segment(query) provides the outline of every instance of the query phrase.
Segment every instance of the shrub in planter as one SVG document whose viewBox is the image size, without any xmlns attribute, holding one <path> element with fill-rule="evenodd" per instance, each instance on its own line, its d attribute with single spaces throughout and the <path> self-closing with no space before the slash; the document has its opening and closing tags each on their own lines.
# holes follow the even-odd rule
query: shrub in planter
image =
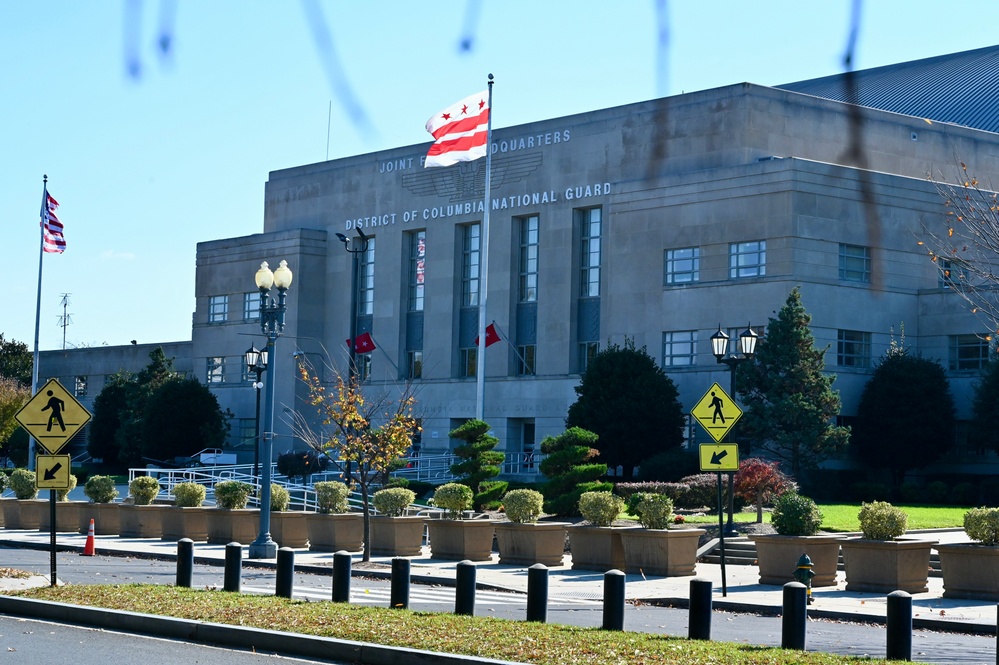
<svg viewBox="0 0 999 665">
<path fill-rule="evenodd" d="M 270 501 L 271 511 L 280 512 L 287 511 L 290 504 L 290 494 L 287 489 L 280 485 L 276 484 L 271 484 L 271 490 Z"/>
<path fill-rule="evenodd" d="M 77 479 L 75 475 L 71 474 L 70 473 L 68 487 L 64 489 L 60 489 L 56 491 L 57 499 L 59 501 L 66 501 L 69 493 L 77 486 Z"/>
<path fill-rule="evenodd" d="M 535 523 L 542 514 L 543 509 L 544 497 L 540 492 L 529 489 L 516 489 L 506 493 L 503 498 L 503 505 L 507 516 L 513 523 Z"/>
<path fill-rule="evenodd" d="M 586 492 L 580 496 L 578 505 L 581 515 L 589 522 L 595 526 L 610 526 L 617 519 L 624 507 L 624 500 L 609 492 Z"/>
<path fill-rule="evenodd" d="M 815 534 L 819 529 L 823 516 L 820 510 L 812 499 L 795 493 L 787 493 L 778 497 L 774 503 L 771 519 L 771 523 L 778 534 L 789 536 L 810 536 Z"/>
<path fill-rule="evenodd" d="M 112 503 L 118 494 L 113 478 L 109 476 L 96 475 L 89 477 L 85 484 L 84 490 L 85 495 L 94 503 Z"/>
<path fill-rule="evenodd" d="M 349 488 L 345 483 L 334 481 L 322 481 L 314 484 L 314 488 L 317 495 L 318 512 L 324 514 L 339 514 L 348 512 L 349 506 L 347 499 L 349 492 Z"/>
<path fill-rule="evenodd" d="M 374 493 L 372 497 L 372 501 L 375 508 L 380 514 L 390 517 L 399 517 L 404 515 L 407 508 L 415 499 L 415 493 L 412 491 L 403 487 L 393 487 L 380 490 Z"/>
<path fill-rule="evenodd" d="M 641 525 L 646 529 L 661 530 L 667 529 L 673 524 L 673 500 L 664 494 L 642 493 L 636 507 L 636 511 Z"/>
<path fill-rule="evenodd" d="M 14 493 L 16 498 L 23 500 L 36 498 L 38 493 L 36 485 L 36 473 L 23 468 L 17 468 L 11 474 L 9 481 L 9 485 Z"/>
<path fill-rule="evenodd" d="M 133 479 L 129 484 L 129 491 L 134 500 L 135 505 L 150 505 L 160 492 L 160 486 L 158 480 L 150 476 L 140 476 Z"/>
<path fill-rule="evenodd" d="M 463 511 L 471 509 L 474 495 L 471 489 L 465 485 L 457 483 L 448 483 L 438 487 L 431 500 L 432 505 L 445 511 L 449 519 L 461 519 Z"/>
<path fill-rule="evenodd" d="M 6 473 L 0 472 L 0 493 L 1 495 L 6 488 L 8 483 L 8 477 Z"/>
<path fill-rule="evenodd" d="M 173 491 L 175 498 L 175 505 L 179 507 L 200 507 L 206 498 L 206 488 L 198 483 L 190 482 L 184 482 L 174 486 Z"/>
<path fill-rule="evenodd" d="M 892 540 L 904 534 L 907 527 L 907 513 L 887 502 L 876 501 L 869 503 L 863 503 L 858 515 L 864 539 L 885 541 Z"/>
<path fill-rule="evenodd" d="M 215 485 L 215 492 L 216 502 L 219 508 L 228 509 L 245 509 L 253 489 L 251 485 L 237 481 L 229 480 L 220 482 Z"/>
<path fill-rule="evenodd" d="M 686 484 L 674 482 L 636 482 L 632 483 L 618 483 L 613 489 L 625 499 L 628 514 L 637 516 L 637 505 L 641 498 L 641 494 L 648 493 L 665 495 L 673 501 L 674 506 L 678 506 L 688 488 Z"/>
<path fill-rule="evenodd" d="M 980 507 L 968 510 L 964 516 L 964 530 L 970 538 L 990 547 L 999 545 L 999 508 Z"/>
</svg>

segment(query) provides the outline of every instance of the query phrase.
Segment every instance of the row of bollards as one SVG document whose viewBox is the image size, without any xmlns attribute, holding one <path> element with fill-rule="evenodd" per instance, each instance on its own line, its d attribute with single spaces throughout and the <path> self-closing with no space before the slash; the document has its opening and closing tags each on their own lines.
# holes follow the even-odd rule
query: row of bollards
<svg viewBox="0 0 999 665">
<path fill-rule="evenodd" d="M 896 591 L 887 595 L 887 640 L 886 659 L 911 661 L 912 635 L 912 598 L 908 592 Z M 807 618 L 807 586 L 796 581 L 783 585 L 781 648 L 804 650 Z M 711 632 L 712 602 L 712 581 L 694 578 L 690 582 L 688 634 L 689 639 L 709 640 Z M 624 631 L 625 593 L 625 573 L 612 569 L 604 574 L 602 629 Z M 542 564 L 535 564 L 528 569 L 528 581 L 526 621 L 547 622 L 548 590 L 548 568 Z M 476 566 L 470 561 L 460 561 L 456 566 L 455 614 L 473 616 L 475 611 Z M 410 561 L 404 557 L 392 558 L 390 608 L 408 609 L 410 604 Z M 340 551 L 333 554 L 332 585 L 332 602 L 349 603 L 352 568 L 352 558 L 348 552 Z M 282 547 L 278 551 L 275 596 L 291 598 L 293 594 L 294 566 L 294 550 Z M 241 587 L 242 544 L 229 542 L 225 550 L 224 591 L 239 592 Z M 193 540 L 185 538 L 178 541 L 176 583 L 178 587 L 192 587 L 194 556 Z"/>
</svg>

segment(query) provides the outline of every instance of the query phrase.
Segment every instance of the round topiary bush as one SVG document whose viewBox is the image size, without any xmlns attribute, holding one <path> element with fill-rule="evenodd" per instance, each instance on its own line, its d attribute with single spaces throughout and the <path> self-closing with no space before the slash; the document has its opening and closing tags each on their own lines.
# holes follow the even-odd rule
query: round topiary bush
<svg viewBox="0 0 999 665">
<path fill-rule="evenodd" d="M 245 509 L 254 488 L 249 484 L 232 480 L 218 482 L 215 486 L 215 493 L 216 503 L 219 508 L 228 509 Z"/>
<path fill-rule="evenodd" d="M 810 536 L 815 534 L 819 529 L 823 516 L 820 510 L 812 499 L 795 493 L 789 492 L 780 496 L 775 500 L 771 516 L 771 523 L 779 535 L 791 536 Z"/>
<path fill-rule="evenodd" d="M 446 483 L 437 488 L 431 500 L 432 505 L 445 511 L 449 519 L 461 519 L 463 511 L 471 509 L 474 495 L 471 489 L 465 485 L 457 483 Z"/>
<path fill-rule="evenodd" d="M 76 476 L 70 473 L 69 478 L 68 487 L 63 489 L 56 490 L 57 501 L 66 501 L 69 493 L 74 489 L 75 489 L 78 483 Z"/>
<path fill-rule="evenodd" d="M 407 508 L 415 499 L 415 493 L 407 488 L 401 487 L 393 487 L 380 490 L 374 493 L 372 497 L 372 501 L 375 508 L 378 513 L 390 517 L 399 517 L 404 515 Z"/>
<path fill-rule="evenodd" d="M 869 503 L 863 503 L 858 515 L 864 538 L 871 540 L 892 540 L 905 533 L 907 525 L 907 513 L 885 501 L 876 501 Z"/>
<path fill-rule="evenodd" d="M 25 500 L 36 498 L 38 493 L 36 485 L 36 473 L 23 468 L 17 468 L 12 472 L 9 480 L 9 484 L 17 499 Z"/>
<path fill-rule="evenodd" d="M 539 491 L 528 489 L 516 489 L 506 493 L 503 498 L 503 504 L 505 512 L 510 521 L 516 523 L 536 523 L 543 512 L 544 497 Z"/>
<path fill-rule="evenodd" d="M 969 509 L 964 516 L 964 529 L 968 536 L 984 545 L 991 546 L 999 546 L 999 508 L 982 507 Z"/>
<path fill-rule="evenodd" d="M 90 477 L 86 482 L 84 488 L 85 495 L 94 503 L 111 503 L 119 495 L 113 478 L 109 476 L 96 475 Z"/>
<path fill-rule="evenodd" d="M 158 480 L 150 476 L 139 476 L 130 481 L 129 486 L 129 490 L 130 494 L 133 498 L 135 505 L 150 505 L 160 492 L 160 486 Z"/>
<path fill-rule="evenodd" d="M 271 484 L 271 490 L 270 501 L 271 511 L 280 512 L 287 511 L 290 504 L 290 494 L 286 488 L 278 484 Z"/>
<path fill-rule="evenodd" d="M 334 481 L 322 481 L 315 483 L 314 487 L 317 497 L 318 512 L 325 514 L 339 514 L 348 512 L 349 506 L 347 499 L 349 492 L 349 488 L 345 483 Z"/>
<path fill-rule="evenodd" d="M 8 477 L 6 473 L 0 471 L 0 496 L 8 485 Z"/>
<path fill-rule="evenodd" d="M 580 496 L 578 506 L 580 513 L 587 521 L 596 526 L 609 526 L 617 519 L 624 507 L 623 499 L 609 492 L 586 492 Z"/>
<path fill-rule="evenodd" d="M 183 482 L 174 486 L 173 491 L 175 498 L 175 505 L 179 507 L 200 507 L 206 498 L 206 488 L 202 485 L 192 482 Z"/>
<path fill-rule="evenodd" d="M 672 499 L 664 494 L 642 493 L 635 507 L 641 525 L 647 529 L 663 530 L 668 528 L 673 522 L 673 511 L 674 505 Z"/>
</svg>

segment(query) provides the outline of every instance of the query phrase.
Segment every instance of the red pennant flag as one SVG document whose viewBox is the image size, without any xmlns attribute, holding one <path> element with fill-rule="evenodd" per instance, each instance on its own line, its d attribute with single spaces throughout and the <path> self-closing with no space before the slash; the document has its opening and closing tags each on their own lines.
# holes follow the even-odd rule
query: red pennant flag
<svg viewBox="0 0 999 665">
<path fill-rule="evenodd" d="M 369 353 L 375 350 L 376 346 L 369 332 L 361 333 L 356 339 L 356 342 L 354 348 L 355 353 Z M 345 344 L 350 348 L 351 341 L 348 337 Z"/>
<path fill-rule="evenodd" d="M 491 324 L 486 327 L 486 340 L 485 347 L 487 348 L 491 345 L 501 340 L 501 339 L 495 327 L 495 324 Z M 479 337 L 476 335 L 474 343 L 477 347 L 479 344 Z"/>
</svg>

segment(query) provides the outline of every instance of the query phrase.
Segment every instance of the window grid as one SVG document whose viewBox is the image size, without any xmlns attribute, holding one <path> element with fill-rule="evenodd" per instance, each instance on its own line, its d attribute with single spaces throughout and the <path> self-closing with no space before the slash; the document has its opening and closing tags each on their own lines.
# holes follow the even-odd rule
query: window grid
<svg viewBox="0 0 999 665">
<path fill-rule="evenodd" d="M 520 263 L 519 302 L 537 302 L 538 277 L 538 229 L 539 217 L 536 215 L 520 219 Z"/>
<path fill-rule="evenodd" d="M 238 421 L 238 431 L 239 443 L 246 444 L 253 444 L 256 438 L 256 430 L 255 428 L 256 422 L 255 418 L 240 418 Z"/>
<path fill-rule="evenodd" d="M 209 302 L 209 323 L 220 323 L 225 322 L 227 318 L 228 302 L 228 296 L 211 296 Z"/>
<path fill-rule="evenodd" d="M 670 285 L 693 283 L 699 281 L 699 267 L 700 249 L 696 247 L 666 250 L 664 264 L 665 284 Z"/>
<path fill-rule="evenodd" d="M 410 248 L 409 253 L 409 282 L 408 311 L 424 311 L 425 277 L 426 230 L 409 233 Z"/>
<path fill-rule="evenodd" d="M 870 247 L 844 244 L 839 244 L 839 279 L 846 281 L 865 283 L 870 283 L 872 270 L 872 256 Z"/>
<path fill-rule="evenodd" d="M 518 367 L 517 374 L 520 376 L 531 376 L 536 374 L 536 345 L 521 345 L 517 347 L 518 356 Z"/>
<path fill-rule="evenodd" d="M 590 362 L 599 351 L 599 342 L 583 342 L 579 344 L 579 351 L 578 364 L 580 373 L 584 373 Z"/>
<path fill-rule="evenodd" d="M 356 365 L 358 381 L 364 381 L 370 379 L 372 370 L 372 362 L 371 353 L 366 354 L 359 354 L 355 356 L 355 365 Z"/>
<path fill-rule="evenodd" d="M 87 395 L 88 380 L 86 376 L 75 376 L 74 395 L 77 397 L 86 397 Z"/>
<path fill-rule="evenodd" d="M 225 357 L 208 357 L 206 360 L 206 369 L 207 383 L 223 383 L 225 380 Z"/>
<path fill-rule="evenodd" d="M 696 364 L 696 350 L 697 336 L 696 331 L 677 331 L 673 332 L 663 332 L 663 367 L 675 367 L 692 366 Z"/>
<path fill-rule="evenodd" d="M 260 292 L 245 292 L 243 298 L 243 321 L 255 321 L 259 320 L 260 308 Z"/>
<path fill-rule="evenodd" d="M 872 336 L 870 332 L 846 330 L 839 330 L 837 337 L 837 365 L 848 367 L 869 368 L 871 364 L 871 342 Z"/>
<path fill-rule="evenodd" d="M 407 372 L 407 378 L 412 379 L 418 379 L 422 377 L 423 354 L 422 350 L 414 350 L 408 351 Z"/>
<path fill-rule="evenodd" d="M 480 225 L 476 223 L 468 225 L 462 227 L 462 306 L 471 307 L 479 305 L 480 251 Z"/>
<path fill-rule="evenodd" d="M 362 315 L 373 315 L 374 276 L 375 262 L 375 238 L 368 237 L 365 244 L 365 250 L 359 254 L 358 304 L 357 314 Z"/>
<path fill-rule="evenodd" d="M 961 282 L 967 281 L 968 275 L 967 268 L 950 260 L 937 258 L 938 272 L 938 284 L 939 288 L 949 289 Z"/>
<path fill-rule="evenodd" d="M 989 347 L 990 341 L 988 337 L 972 334 L 968 335 L 956 335 L 950 337 L 949 362 L 949 369 L 953 371 L 979 370 L 985 367 L 990 358 Z"/>
<path fill-rule="evenodd" d="M 459 376 L 463 378 L 473 378 L 476 376 L 477 364 L 477 348 L 468 348 L 460 349 L 459 354 Z"/>
<path fill-rule="evenodd" d="M 735 279 L 756 277 L 765 275 L 766 255 L 766 240 L 730 244 L 730 278 Z"/>
<path fill-rule="evenodd" d="M 592 208 L 581 211 L 580 282 L 580 297 L 598 297 L 600 293 L 601 234 L 601 208 Z"/>
</svg>

